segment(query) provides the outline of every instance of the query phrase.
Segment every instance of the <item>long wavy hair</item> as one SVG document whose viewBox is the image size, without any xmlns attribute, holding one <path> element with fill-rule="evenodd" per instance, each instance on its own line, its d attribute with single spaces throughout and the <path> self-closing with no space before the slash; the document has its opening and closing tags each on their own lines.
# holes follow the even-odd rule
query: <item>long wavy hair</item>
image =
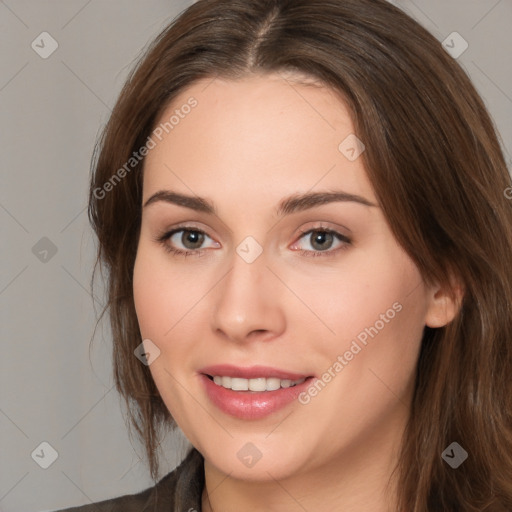
<svg viewBox="0 0 512 512">
<path fill-rule="evenodd" d="M 127 425 L 134 428 L 144 445 L 152 478 L 156 480 L 159 470 L 158 449 L 160 429 L 175 425 L 146 367 L 133 354 L 141 339 L 134 306 L 132 277 L 140 229 L 144 157 L 129 161 L 145 145 L 165 107 L 188 86 L 202 78 L 240 79 L 247 75 L 291 71 L 308 76 L 338 92 L 350 110 L 356 134 L 367 146 L 361 158 L 386 218 L 397 241 L 416 264 L 425 281 L 451 285 L 455 280 L 463 285 L 464 294 L 459 313 L 445 328 L 425 328 L 418 365 L 411 410 L 397 467 L 399 511 L 414 512 L 441 511 L 512 511 L 512 218 L 511 181 L 493 122 L 467 74 L 428 31 L 387 1 L 378 0 L 199 0 L 179 15 L 146 50 L 126 82 L 95 150 L 89 197 L 89 218 L 99 241 L 93 280 L 99 264 L 107 284 L 107 303 L 100 317 L 108 310 L 113 339 L 113 364 L 115 384 L 127 407 Z M 440 455 L 455 440 L 468 452 L 468 458 L 455 470 Z"/>
</svg>

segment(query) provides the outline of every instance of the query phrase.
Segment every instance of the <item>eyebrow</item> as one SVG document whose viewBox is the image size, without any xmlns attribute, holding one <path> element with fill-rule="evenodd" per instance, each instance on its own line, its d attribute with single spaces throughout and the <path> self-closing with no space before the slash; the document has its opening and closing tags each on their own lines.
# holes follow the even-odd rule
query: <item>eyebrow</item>
<svg viewBox="0 0 512 512">
<path fill-rule="evenodd" d="M 353 202 L 368 207 L 376 207 L 376 204 L 361 196 L 340 191 L 329 191 L 323 192 L 296 194 L 282 200 L 276 208 L 276 215 L 280 217 L 301 211 L 304 211 L 322 205 L 334 202 Z M 197 196 L 192 196 L 183 194 L 168 190 L 160 190 L 151 196 L 143 205 L 144 208 L 152 204 L 159 202 L 164 202 L 177 205 L 208 214 L 217 215 L 217 211 L 214 205 L 207 199 Z"/>
</svg>

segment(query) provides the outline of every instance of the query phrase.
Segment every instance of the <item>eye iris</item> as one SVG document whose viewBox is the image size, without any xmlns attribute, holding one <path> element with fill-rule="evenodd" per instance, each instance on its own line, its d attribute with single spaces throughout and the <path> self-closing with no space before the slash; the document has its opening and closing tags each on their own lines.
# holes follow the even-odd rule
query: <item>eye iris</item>
<svg viewBox="0 0 512 512">
<path fill-rule="evenodd" d="M 333 240 L 333 234 L 326 232 L 314 232 L 312 238 L 312 247 L 318 250 L 325 250 L 329 248 L 332 244 Z"/>
<path fill-rule="evenodd" d="M 326 250 L 332 245 L 334 237 L 331 233 L 324 231 L 318 231 L 311 233 L 311 244 L 314 249 L 319 251 Z M 205 235 L 203 233 L 196 231 L 184 230 L 181 237 L 182 244 L 188 249 L 197 249 L 203 244 Z"/>
<path fill-rule="evenodd" d="M 204 241 L 204 234 L 196 231 L 190 231 L 184 230 L 181 239 L 181 241 L 187 249 L 195 249 L 201 246 Z"/>
</svg>

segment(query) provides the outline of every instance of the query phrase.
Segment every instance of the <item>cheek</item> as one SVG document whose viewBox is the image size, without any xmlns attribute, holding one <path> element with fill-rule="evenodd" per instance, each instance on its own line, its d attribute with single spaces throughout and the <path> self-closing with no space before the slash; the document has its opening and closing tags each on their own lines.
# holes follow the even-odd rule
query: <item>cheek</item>
<svg viewBox="0 0 512 512">
<path fill-rule="evenodd" d="M 315 279 L 315 286 L 311 286 L 312 276 L 296 274 L 289 278 L 295 280 L 294 289 L 301 290 L 301 299 L 316 315 L 318 321 L 314 321 L 310 324 L 326 334 L 317 338 L 324 349 L 331 357 L 350 349 L 353 340 L 360 340 L 362 346 L 369 345 L 369 340 L 389 337 L 394 345 L 421 337 L 426 309 L 426 304 L 422 279 L 413 262 L 400 251 L 385 251 L 378 251 L 379 258 L 369 258 L 359 254 L 331 272 L 320 275 Z M 295 321 L 304 322 L 304 314 L 300 315 L 295 311 Z"/>
<path fill-rule="evenodd" d="M 413 380 L 423 332 L 427 301 L 421 277 L 413 263 L 408 259 L 397 257 L 371 267 L 366 264 L 364 271 L 347 274 L 344 280 L 332 283 L 330 300 L 325 299 L 326 313 L 326 322 L 332 326 L 337 335 L 323 339 L 321 349 L 326 370 L 330 368 L 337 374 L 329 391 L 322 398 L 324 408 L 329 403 L 343 397 L 344 414 L 359 419 L 361 428 L 366 420 L 360 414 L 363 410 L 370 416 L 375 413 L 375 419 L 394 407 L 398 399 L 405 403 Z"/>
<path fill-rule="evenodd" d="M 185 277 L 172 270 L 165 260 L 166 257 L 142 244 L 139 246 L 134 268 L 133 284 L 135 308 L 142 338 L 149 339 L 159 347 L 160 355 L 149 366 L 150 372 L 164 402 L 175 421 L 181 425 L 187 422 L 186 410 L 189 404 L 178 383 L 184 381 L 183 374 L 188 372 L 187 344 L 178 342 L 184 332 L 189 332 L 192 326 L 187 324 L 188 318 L 186 314 L 197 300 Z"/>
<path fill-rule="evenodd" d="M 134 268 L 133 282 L 135 306 L 140 329 L 143 337 L 157 340 L 161 344 L 170 336 L 171 332 L 178 323 L 186 322 L 188 313 L 205 293 L 205 284 L 200 282 L 187 272 L 179 271 L 169 263 L 169 256 L 162 250 L 155 250 L 140 244 Z"/>
<path fill-rule="evenodd" d="M 420 274 L 411 261 L 394 258 L 383 264 L 352 266 L 353 271 L 332 279 L 321 300 L 317 293 L 310 292 L 307 298 L 318 308 L 323 308 L 323 320 L 336 334 L 316 337 L 317 343 L 310 355 L 320 373 L 319 393 L 303 397 L 304 403 L 311 399 L 305 407 L 310 413 L 303 422 L 303 428 L 314 437 L 317 427 L 316 418 L 323 416 L 329 426 L 324 435 L 332 441 L 332 450 L 340 446 L 347 440 L 359 436 L 362 442 L 367 442 L 369 433 L 378 430 L 388 416 L 402 410 L 409 399 L 414 380 L 416 364 L 421 344 L 426 308 L 426 297 Z"/>
<path fill-rule="evenodd" d="M 158 285 L 158 268 L 153 265 L 144 248 L 139 246 L 138 252 L 135 262 L 133 276 L 133 290 L 135 307 L 140 330 L 143 338 L 155 339 L 159 337 L 160 331 L 157 327 L 159 324 L 161 315 L 160 310 L 162 302 L 162 292 L 166 289 Z"/>
</svg>

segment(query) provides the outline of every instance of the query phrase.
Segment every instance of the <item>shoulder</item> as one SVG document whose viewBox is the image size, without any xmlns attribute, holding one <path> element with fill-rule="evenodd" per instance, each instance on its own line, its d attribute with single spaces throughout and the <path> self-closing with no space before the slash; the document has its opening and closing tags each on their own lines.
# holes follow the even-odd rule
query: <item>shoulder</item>
<svg viewBox="0 0 512 512">
<path fill-rule="evenodd" d="M 86 505 L 59 510 L 54 512 L 155 512 L 160 511 L 171 512 L 175 510 L 184 510 L 193 509 L 200 510 L 201 496 L 204 483 L 203 457 L 194 447 L 179 466 L 160 480 L 156 485 L 140 492 Z"/>
</svg>

